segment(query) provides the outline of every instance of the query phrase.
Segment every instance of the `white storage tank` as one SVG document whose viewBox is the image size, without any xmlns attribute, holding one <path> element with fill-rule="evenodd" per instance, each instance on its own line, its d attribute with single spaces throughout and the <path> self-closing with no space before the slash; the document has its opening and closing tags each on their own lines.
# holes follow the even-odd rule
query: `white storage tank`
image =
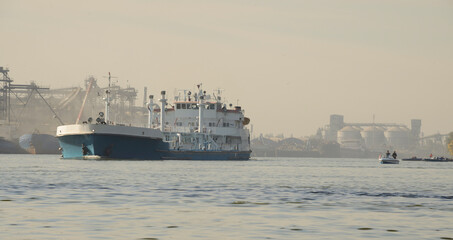
<svg viewBox="0 0 453 240">
<path fill-rule="evenodd" d="M 396 127 L 392 127 L 388 128 L 385 134 L 388 144 L 389 145 L 395 148 L 407 148 L 409 144 L 409 131 L 407 128 L 403 128 L 395 126 Z"/>
<path fill-rule="evenodd" d="M 364 140 L 366 148 L 372 150 L 381 150 L 386 147 L 385 146 L 387 142 L 386 138 L 384 134 L 384 130 L 381 128 L 375 126 L 371 126 L 364 128 L 364 129 L 361 133 L 362 137 Z"/>
<path fill-rule="evenodd" d="M 351 126 L 347 126 L 338 131 L 338 142 L 342 148 L 355 149 L 360 149 L 362 145 L 362 137 L 360 133 L 360 130 Z"/>
</svg>

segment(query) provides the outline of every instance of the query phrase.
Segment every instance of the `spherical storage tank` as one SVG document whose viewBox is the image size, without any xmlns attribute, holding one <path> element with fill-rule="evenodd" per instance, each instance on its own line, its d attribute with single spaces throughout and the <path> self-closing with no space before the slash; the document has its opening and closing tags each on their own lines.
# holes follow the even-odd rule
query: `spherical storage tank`
<svg viewBox="0 0 453 240">
<path fill-rule="evenodd" d="M 405 148 L 408 146 L 409 140 L 409 134 L 408 130 L 403 128 L 397 127 L 391 127 L 386 130 L 385 135 L 387 139 L 388 144 L 391 146 L 398 148 Z"/>
<path fill-rule="evenodd" d="M 349 126 L 347 126 L 338 131 L 338 142 L 343 148 L 358 149 L 361 147 L 362 137 L 359 129 Z"/>
<path fill-rule="evenodd" d="M 366 127 L 361 133 L 363 139 L 364 139 L 366 147 L 369 149 L 376 149 L 382 147 L 386 144 L 386 138 L 384 134 L 384 129 L 373 126 L 369 126 L 371 127 Z"/>
</svg>

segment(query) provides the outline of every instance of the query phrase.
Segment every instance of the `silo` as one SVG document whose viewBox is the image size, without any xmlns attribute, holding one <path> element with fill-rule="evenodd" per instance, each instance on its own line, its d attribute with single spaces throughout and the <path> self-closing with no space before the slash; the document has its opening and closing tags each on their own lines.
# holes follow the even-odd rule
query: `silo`
<svg viewBox="0 0 453 240">
<path fill-rule="evenodd" d="M 325 133 L 325 140 L 330 141 L 337 141 L 338 137 L 338 131 L 343 128 L 344 124 L 344 119 L 343 115 L 339 115 L 333 114 L 335 115 L 330 115 L 330 124 Z"/>
<path fill-rule="evenodd" d="M 403 128 L 397 127 L 389 127 L 385 133 L 386 138 L 389 145 L 395 148 L 402 148 L 404 149 L 408 147 L 409 139 L 409 134 L 408 130 Z"/>
<path fill-rule="evenodd" d="M 350 126 L 347 126 L 338 131 L 338 142 L 342 148 L 355 149 L 361 149 L 362 137 L 359 130 L 355 128 Z"/>
<path fill-rule="evenodd" d="M 330 129 L 332 129 L 334 131 L 338 131 L 343 128 L 344 124 L 344 119 L 343 115 L 339 115 L 333 114 L 335 115 L 330 115 Z"/>
<path fill-rule="evenodd" d="M 372 150 L 382 150 L 382 149 L 386 144 L 386 140 L 383 129 L 375 126 L 371 126 L 364 128 L 364 129 L 361 133 L 362 137 L 364 140 L 366 148 Z"/>
<path fill-rule="evenodd" d="M 412 119 L 411 122 L 411 133 L 414 138 L 418 140 L 419 136 L 420 138 L 421 128 L 421 120 L 419 119 Z"/>
</svg>

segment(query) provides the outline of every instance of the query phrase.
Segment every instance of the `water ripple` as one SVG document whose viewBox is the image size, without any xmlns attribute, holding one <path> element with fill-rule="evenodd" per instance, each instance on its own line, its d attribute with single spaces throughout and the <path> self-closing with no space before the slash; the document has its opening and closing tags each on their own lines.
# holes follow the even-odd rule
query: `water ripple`
<svg viewBox="0 0 453 240">
<path fill-rule="evenodd" d="M 9 239 L 19 236 L 24 239 L 103 239 L 113 236 L 119 239 L 325 239 L 333 238 L 346 239 L 388 238 L 416 239 L 423 235 L 426 239 L 447 239 L 453 230 L 450 223 L 453 212 L 451 171 L 453 164 L 441 167 L 432 164 L 416 163 L 404 163 L 397 167 L 383 168 L 375 160 L 359 159 L 268 159 L 244 162 L 176 161 L 63 161 L 53 156 L 9 156 L 2 158 L 0 154 L 0 239 Z M 10 160 L 18 157 L 23 159 Z"/>
</svg>

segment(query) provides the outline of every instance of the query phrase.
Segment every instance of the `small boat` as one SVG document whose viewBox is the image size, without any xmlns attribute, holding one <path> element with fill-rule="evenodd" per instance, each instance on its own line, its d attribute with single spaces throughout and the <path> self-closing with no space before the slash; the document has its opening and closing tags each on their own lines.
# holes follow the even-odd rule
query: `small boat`
<svg viewBox="0 0 453 240">
<path fill-rule="evenodd" d="M 399 164 L 399 160 L 397 159 L 386 157 L 382 157 L 380 154 L 379 159 L 381 164 Z"/>
<path fill-rule="evenodd" d="M 427 158 L 423 159 L 423 161 L 436 162 L 446 162 L 450 160 L 448 158 L 440 157 L 430 157 L 432 158 Z"/>
<path fill-rule="evenodd" d="M 404 161 L 421 161 L 424 159 L 420 158 L 419 158 L 415 156 L 414 157 L 401 159 Z"/>
</svg>

